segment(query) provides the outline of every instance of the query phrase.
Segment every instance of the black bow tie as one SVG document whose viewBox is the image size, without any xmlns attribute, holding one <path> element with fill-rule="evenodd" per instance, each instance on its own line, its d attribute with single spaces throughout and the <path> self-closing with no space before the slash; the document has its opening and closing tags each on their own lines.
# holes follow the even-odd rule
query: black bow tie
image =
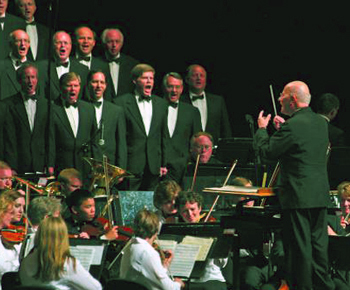
<svg viewBox="0 0 350 290">
<path fill-rule="evenodd" d="M 176 102 L 169 102 L 168 105 L 174 108 L 177 108 L 178 107 L 178 103 Z"/>
<path fill-rule="evenodd" d="M 68 60 L 67 62 L 63 63 L 57 63 L 56 66 L 58 67 L 62 66 L 66 68 L 68 68 L 69 64 Z"/>
<path fill-rule="evenodd" d="M 78 104 L 78 102 L 76 102 L 72 104 L 71 104 L 67 102 L 65 102 L 65 106 L 66 108 L 70 108 L 72 106 L 75 108 L 77 108 Z"/>
<path fill-rule="evenodd" d="M 37 100 L 38 98 L 38 96 L 36 95 L 30 95 L 32 96 L 26 96 L 26 98 L 25 96 L 26 100 L 32 99 L 30 100 Z"/>
<path fill-rule="evenodd" d="M 203 94 L 201 95 L 196 95 L 198 96 L 194 95 L 192 97 L 192 101 L 194 101 L 200 99 L 204 99 L 204 95 Z"/>
<path fill-rule="evenodd" d="M 18 66 L 20 66 L 26 62 L 22 62 L 21 60 L 16 60 L 15 63 L 16 68 Z"/>
<path fill-rule="evenodd" d="M 151 96 L 140 95 L 139 97 L 139 101 L 145 101 L 149 102 L 151 100 Z"/>
<path fill-rule="evenodd" d="M 109 63 L 114 62 L 118 64 L 120 63 L 120 56 L 119 58 L 113 59 L 108 59 L 108 61 Z"/>
<path fill-rule="evenodd" d="M 27 22 L 26 25 L 36 25 L 36 21 L 31 21 L 33 22 Z"/>
<path fill-rule="evenodd" d="M 4 23 L 5 21 L 5 17 L 1 17 L 0 19 L 0 23 Z"/>
<path fill-rule="evenodd" d="M 78 61 L 82 61 L 81 60 L 89 62 L 91 59 L 91 57 L 89 56 L 78 56 Z"/>
<path fill-rule="evenodd" d="M 102 104 L 102 102 L 100 101 L 96 101 L 92 103 L 96 108 L 100 108 Z"/>
</svg>

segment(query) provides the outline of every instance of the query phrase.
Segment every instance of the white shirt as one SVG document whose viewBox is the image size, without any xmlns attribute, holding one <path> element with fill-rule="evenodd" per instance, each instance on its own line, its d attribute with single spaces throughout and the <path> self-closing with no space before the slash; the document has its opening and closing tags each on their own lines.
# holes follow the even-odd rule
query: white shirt
<svg viewBox="0 0 350 290">
<path fill-rule="evenodd" d="M 36 60 L 38 47 L 38 34 L 36 25 L 31 25 L 27 24 L 26 27 L 26 31 L 29 36 L 30 42 L 30 46 L 33 56 L 34 60 Z M 34 17 L 33 20 L 34 22 Z"/>
<path fill-rule="evenodd" d="M 148 102 L 144 100 L 140 100 L 140 97 L 137 93 L 136 95 L 136 101 L 138 105 L 145 129 L 146 135 L 148 136 L 151 124 L 153 109 L 152 104 L 152 100 L 151 100 Z"/>
<path fill-rule="evenodd" d="M 23 98 L 24 105 L 26 110 L 29 123 L 31 131 L 33 131 L 35 118 L 37 104 L 37 100 L 33 100 L 29 98 L 28 99 L 24 97 Z"/>
<path fill-rule="evenodd" d="M 180 283 L 171 280 L 167 273 L 167 270 L 163 266 L 158 252 L 145 240 L 137 237 L 132 241 L 131 245 L 124 250 L 124 254 L 121 261 L 120 274 L 120 278 L 134 281 L 146 286 L 151 290 L 177 290 L 181 287 Z"/>
<path fill-rule="evenodd" d="M 77 57 L 78 62 L 88 67 L 90 71 L 91 67 L 92 54 L 90 53 L 91 54 L 87 55 L 87 57 L 90 57 L 90 61 L 82 60 L 83 59 L 78 60 L 79 59 L 79 55 L 77 53 L 76 55 L 76 59 Z"/>
<path fill-rule="evenodd" d="M 4 273 L 18 270 L 20 264 L 19 261 L 19 255 L 21 247 L 21 244 L 16 244 L 13 249 L 6 249 L 3 244 L 1 240 L 0 241 L 0 282 Z M 0 290 L 1 290 L 1 282 L 0 284 Z"/>
<path fill-rule="evenodd" d="M 4 28 L 4 24 L 2 21 L 1 26 L 2 31 Z M 0 18 L 2 18 L 6 16 L 6 14 L 2 14 L 4 15 L 0 15 Z M 1 287 L 1 286 L 0 285 L 0 287 Z"/>
<path fill-rule="evenodd" d="M 228 260 L 228 258 L 223 258 L 221 259 L 208 259 L 206 264 L 205 267 L 203 275 L 200 278 L 196 279 L 192 279 L 193 282 L 204 282 L 212 280 L 223 282 L 225 282 L 225 279 L 222 274 L 221 269 L 227 264 Z"/>
<path fill-rule="evenodd" d="M 69 106 L 69 108 L 64 107 L 67 114 L 68 119 L 70 123 L 74 136 L 76 137 L 77 135 L 79 123 L 79 112 L 77 106 L 76 108 L 73 106 Z"/>
<path fill-rule="evenodd" d="M 207 122 L 207 104 L 205 92 L 203 92 L 204 99 L 197 99 L 194 101 L 193 102 L 192 97 L 195 95 L 191 93 L 190 94 L 191 101 L 193 106 L 197 107 L 200 113 L 201 117 L 202 130 L 205 131 L 206 126 Z"/>
<path fill-rule="evenodd" d="M 118 82 L 119 76 L 120 64 L 115 62 L 109 62 L 109 66 L 110 72 L 114 87 L 115 93 L 116 95 L 118 91 Z M 119 58 L 120 57 L 120 53 L 119 55 L 115 58 Z"/>
<path fill-rule="evenodd" d="M 168 109 L 168 126 L 170 137 L 172 137 L 175 129 L 177 120 L 178 112 L 178 106 L 175 108 L 171 106 L 169 106 Z"/>
<path fill-rule="evenodd" d="M 20 278 L 22 285 L 27 286 L 51 286 L 55 289 L 62 290 L 101 290 L 102 288 L 100 282 L 93 277 L 81 264 L 76 258 L 76 271 L 73 267 L 73 262 L 71 259 L 67 259 L 64 265 L 64 272 L 59 280 L 47 282 L 44 282 L 34 277 L 37 272 L 38 266 L 38 253 L 35 249 L 33 252 L 23 259 L 19 272 Z"/>
<path fill-rule="evenodd" d="M 21 60 L 13 56 L 12 52 L 10 52 L 10 56 L 13 66 L 16 71 L 20 68 L 23 63 L 27 61 L 27 60 L 26 56 L 23 60 Z M 19 61 L 22 63 L 19 65 L 17 65 L 16 62 Z"/>
<path fill-rule="evenodd" d="M 63 66 L 58 66 L 57 65 L 56 70 L 58 77 L 58 79 L 60 79 L 62 75 L 69 72 L 70 63 L 68 58 L 66 61 L 69 63 L 67 68 Z"/>
<path fill-rule="evenodd" d="M 99 107 L 94 106 L 95 110 L 96 121 L 97 123 L 97 127 L 100 128 L 100 125 L 102 124 L 100 124 L 102 116 L 103 99 L 103 98 L 100 98 L 102 99 L 98 101 L 101 102 L 101 106 Z"/>
</svg>

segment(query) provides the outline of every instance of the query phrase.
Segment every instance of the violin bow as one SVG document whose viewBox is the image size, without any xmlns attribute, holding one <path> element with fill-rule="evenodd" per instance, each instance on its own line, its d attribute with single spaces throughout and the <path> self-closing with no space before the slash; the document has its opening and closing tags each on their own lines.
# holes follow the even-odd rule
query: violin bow
<svg viewBox="0 0 350 290">
<path fill-rule="evenodd" d="M 191 186 L 190 191 L 193 191 L 194 189 L 194 187 L 196 180 L 198 169 L 200 157 L 200 153 L 198 153 L 196 161 L 195 169 L 192 182 Z"/>
</svg>

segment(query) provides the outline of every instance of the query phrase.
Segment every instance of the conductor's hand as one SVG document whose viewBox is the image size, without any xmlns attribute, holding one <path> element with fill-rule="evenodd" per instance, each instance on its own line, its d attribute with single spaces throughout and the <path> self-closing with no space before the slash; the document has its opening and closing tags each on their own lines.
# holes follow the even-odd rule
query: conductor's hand
<svg viewBox="0 0 350 290">
<path fill-rule="evenodd" d="M 275 126 L 276 130 L 279 130 L 281 126 L 281 123 L 282 125 L 285 121 L 285 119 L 277 115 L 276 115 L 273 120 L 274 124 L 274 128 Z"/>
<path fill-rule="evenodd" d="M 264 129 L 266 129 L 268 125 L 271 118 L 271 114 L 266 115 L 268 116 L 263 116 L 264 112 L 263 109 L 259 114 L 257 122 L 258 123 L 258 127 Z"/>
</svg>

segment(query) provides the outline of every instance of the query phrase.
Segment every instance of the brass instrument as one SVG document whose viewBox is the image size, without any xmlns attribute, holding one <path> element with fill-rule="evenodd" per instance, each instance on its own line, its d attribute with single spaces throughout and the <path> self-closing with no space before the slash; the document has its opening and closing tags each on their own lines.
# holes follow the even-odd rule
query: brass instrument
<svg viewBox="0 0 350 290">
<path fill-rule="evenodd" d="M 41 195 L 54 196 L 61 195 L 60 188 L 60 182 L 56 181 L 51 182 L 45 187 L 36 184 L 32 182 L 21 178 L 16 176 L 14 176 L 14 179 L 20 184 L 26 185 L 29 189 L 33 190 L 37 193 Z"/>
<path fill-rule="evenodd" d="M 90 191 L 94 191 L 96 196 L 97 195 L 105 194 L 105 190 L 101 192 L 97 190 L 95 191 L 95 185 L 97 188 L 106 188 L 106 184 L 110 189 L 114 185 L 119 178 L 128 177 L 134 177 L 131 173 L 119 167 L 112 165 L 108 163 L 104 163 L 101 161 L 92 158 L 84 157 L 83 159 L 88 162 L 91 167 L 92 173 L 92 179 L 89 187 Z"/>
<path fill-rule="evenodd" d="M 14 176 L 14 179 L 21 184 L 26 185 L 29 189 L 33 190 L 41 195 L 45 194 L 45 188 L 32 182 L 21 178 L 17 176 Z"/>
</svg>

